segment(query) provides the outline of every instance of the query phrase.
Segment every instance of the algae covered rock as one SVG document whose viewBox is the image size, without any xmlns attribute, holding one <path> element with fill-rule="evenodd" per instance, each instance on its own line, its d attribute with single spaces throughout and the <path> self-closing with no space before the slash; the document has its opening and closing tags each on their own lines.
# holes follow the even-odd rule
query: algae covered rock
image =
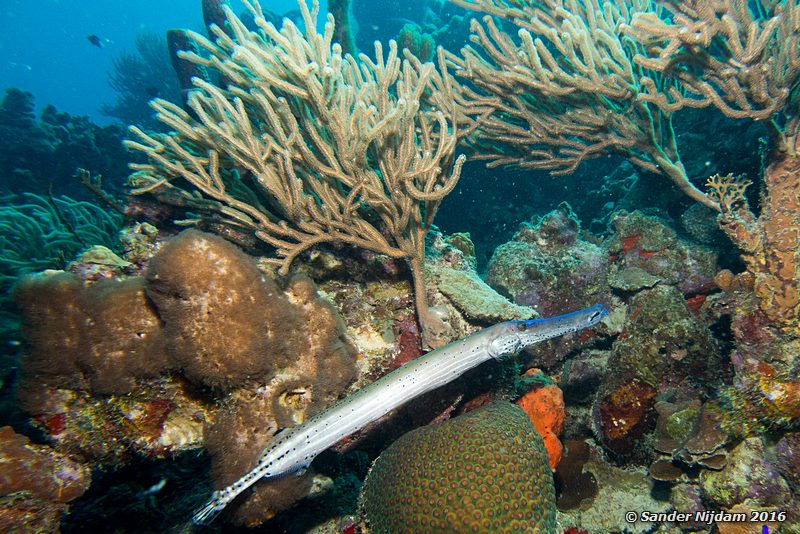
<svg viewBox="0 0 800 534">
<path fill-rule="evenodd" d="M 506 402 L 496 402 L 446 422 L 421 428 L 406 434 L 384 451 L 370 470 L 361 493 L 361 506 L 372 533 L 438 532 L 555 532 L 555 495 L 547 454 L 541 437 L 536 432 L 527 415 L 516 405 Z"/>
<path fill-rule="evenodd" d="M 480 321 L 498 322 L 502 321 L 528 319 L 539 315 L 534 308 L 516 305 L 498 293 L 482 280 L 475 272 L 455 269 L 444 266 L 428 266 L 425 273 L 435 281 L 437 287 L 453 304 L 457 308 L 469 318 Z"/>
<path fill-rule="evenodd" d="M 719 471 L 705 472 L 701 482 L 704 499 L 725 509 L 750 501 L 763 508 L 782 508 L 791 500 L 791 490 L 774 465 L 771 464 L 763 440 L 759 437 L 752 437 L 744 440 L 731 451 L 727 467 Z"/>
<path fill-rule="evenodd" d="M 59 520 L 69 509 L 67 504 L 81 496 L 90 487 L 91 473 L 89 468 L 43 445 L 32 444 L 28 437 L 18 434 L 9 426 L 0 427 L 0 532 L 14 533 L 59 532 Z"/>
<path fill-rule="evenodd" d="M 538 313 L 544 316 L 565 313 L 600 302 L 607 302 L 610 298 L 606 282 L 608 267 L 608 254 L 603 248 L 583 238 L 579 222 L 569 205 L 563 202 L 558 208 L 541 217 L 534 217 L 530 223 L 523 223 L 511 241 L 497 247 L 487 267 L 486 283 L 503 295 L 507 296 L 518 305 L 535 308 Z"/>
</svg>

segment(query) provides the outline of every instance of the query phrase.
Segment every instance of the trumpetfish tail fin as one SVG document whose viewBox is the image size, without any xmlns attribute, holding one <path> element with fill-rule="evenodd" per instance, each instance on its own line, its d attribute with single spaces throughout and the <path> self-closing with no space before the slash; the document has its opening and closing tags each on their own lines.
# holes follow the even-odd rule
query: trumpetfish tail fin
<svg viewBox="0 0 800 534">
<path fill-rule="evenodd" d="M 192 523 L 196 525 L 206 525 L 212 522 L 225 508 L 229 501 L 225 492 L 221 491 L 214 491 L 212 496 L 206 504 L 195 512 L 192 518 Z"/>
</svg>

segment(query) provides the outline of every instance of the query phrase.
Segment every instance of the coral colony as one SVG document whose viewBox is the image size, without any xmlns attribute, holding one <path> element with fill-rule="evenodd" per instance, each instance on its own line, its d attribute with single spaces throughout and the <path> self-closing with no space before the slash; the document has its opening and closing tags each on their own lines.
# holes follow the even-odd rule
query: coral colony
<svg viewBox="0 0 800 534">
<path fill-rule="evenodd" d="M 331 1 L 325 17 L 316 1 L 280 16 L 249 0 L 240 16 L 223 0 L 202 0 L 205 33 L 179 29 L 137 41 L 138 56 L 119 57 L 113 77 L 120 99 L 105 111 L 133 123 L 122 154 L 119 127 L 102 128 L 47 107 L 37 120 L 31 93 L 9 88 L 0 108 L 0 273 L 3 344 L 0 395 L 7 416 L 0 430 L 0 531 L 163 531 L 216 520 L 209 528 L 256 527 L 289 532 L 488 532 L 595 533 L 800 531 L 800 160 L 797 153 L 800 95 L 800 1 L 588 0 L 409 2 L 388 36 L 359 52 L 356 27 L 387 31 L 355 2 Z M 460 225 L 474 215 L 482 235 L 436 228 L 447 214 Z M 132 167 L 125 189 L 119 165 Z M 141 112 L 145 93 L 154 112 Z"/>
</svg>

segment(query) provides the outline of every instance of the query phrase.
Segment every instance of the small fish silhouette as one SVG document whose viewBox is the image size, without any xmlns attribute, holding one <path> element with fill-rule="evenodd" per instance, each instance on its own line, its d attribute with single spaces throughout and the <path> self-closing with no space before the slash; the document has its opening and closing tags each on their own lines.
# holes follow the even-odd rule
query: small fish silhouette
<svg viewBox="0 0 800 534">
<path fill-rule="evenodd" d="M 110 39 L 101 37 L 95 34 L 92 34 L 87 36 L 88 41 L 94 46 L 101 48 L 105 47 L 107 45 L 112 42 Z"/>
</svg>

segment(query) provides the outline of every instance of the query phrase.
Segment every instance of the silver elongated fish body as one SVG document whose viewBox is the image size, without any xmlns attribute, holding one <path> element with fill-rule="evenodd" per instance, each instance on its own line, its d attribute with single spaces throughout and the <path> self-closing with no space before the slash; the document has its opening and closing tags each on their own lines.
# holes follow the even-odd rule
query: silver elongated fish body
<svg viewBox="0 0 800 534">
<path fill-rule="evenodd" d="M 301 424 L 278 433 L 261 455 L 255 467 L 241 478 L 226 488 L 215 491 L 207 504 L 195 513 L 192 521 L 197 524 L 207 523 L 223 510 L 226 505 L 261 478 L 271 478 L 306 469 L 312 460 L 321 452 L 410 400 L 450 382 L 468 370 L 490 359 L 508 356 L 536 343 L 595 325 L 608 313 L 604 306 L 596 305 L 589 308 L 553 318 L 503 322 L 487 328 L 428 353 L 391 372 Z"/>
</svg>

